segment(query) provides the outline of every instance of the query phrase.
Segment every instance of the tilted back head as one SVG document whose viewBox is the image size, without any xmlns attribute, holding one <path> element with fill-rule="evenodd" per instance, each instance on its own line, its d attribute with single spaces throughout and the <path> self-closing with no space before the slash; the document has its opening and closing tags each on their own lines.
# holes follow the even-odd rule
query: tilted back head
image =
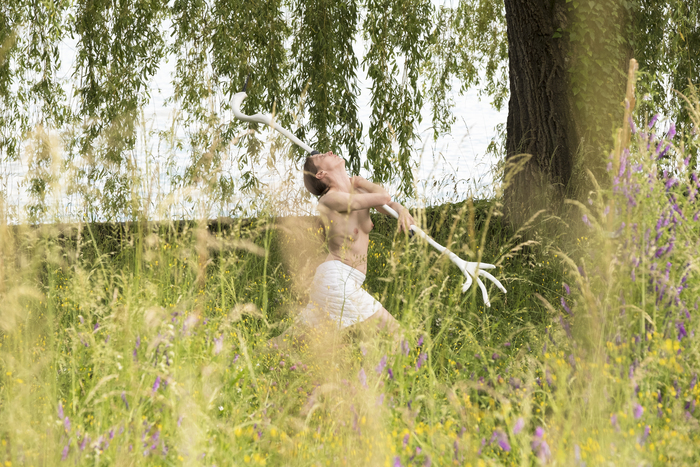
<svg viewBox="0 0 700 467">
<path fill-rule="evenodd" d="M 319 197 L 326 193 L 330 187 L 321 180 L 316 177 L 318 170 L 311 156 L 318 153 L 317 151 L 313 151 L 306 159 L 303 170 L 304 170 L 304 183 L 307 190 L 315 196 Z"/>
</svg>

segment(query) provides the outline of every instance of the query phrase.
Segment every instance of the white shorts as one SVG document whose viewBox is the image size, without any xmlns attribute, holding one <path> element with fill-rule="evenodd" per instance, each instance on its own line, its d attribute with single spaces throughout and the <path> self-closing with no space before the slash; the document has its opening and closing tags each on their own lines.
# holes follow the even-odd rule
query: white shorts
<svg viewBox="0 0 700 467">
<path fill-rule="evenodd" d="M 300 321 L 310 326 L 316 325 L 323 319 L 329 319 L 334 323 L 338 323 L 341 329 L 363 321 L 382 309 L 382 305 L 367 292 L 361 288 L 366 276 L 359 271 L 337 260 L 323 262 L 316 270 L 310 291 L 309 303 L 301 312 L 299 316 Z"/>
</svg>

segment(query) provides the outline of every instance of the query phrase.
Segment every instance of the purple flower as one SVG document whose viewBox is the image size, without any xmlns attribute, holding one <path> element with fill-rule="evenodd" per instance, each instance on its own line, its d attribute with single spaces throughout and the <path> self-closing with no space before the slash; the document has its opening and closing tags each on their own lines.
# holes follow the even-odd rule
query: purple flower
<svg viewBox="0 0 700 467">
<path fill-rule="evenodd" d="M 582 221 L 589 227 L 593 226 L 592 225 L 588 218 L 588 217 L 585 213 L 582 217 Z"/>
<path fill-rule="evenodd" d="M 562 306 L 569 315 L 572 315 L 571 309 L 569 307 L 566 301 L 563 296 L 561 297 L 560 298 L 561 304 Z"/>
<path fill-rule="evenodd" d="M 675 136 L 676 132 L 676 127 L 674 123 L 671 123 L 669 130 L 667 133 L 666 137 L 669 139 L 671 139 Z"/>
<path fill-rule="evenodd" d="M 647 439 L 650 433 L 650 426 L 648 425 L 646 425 L 644 431 L 644 433 L 640 441 L 640 445 L 643 445 Z"/>
<path fill-rule="evenodd" d="M 397 455 L 394 459 L 393 467 L 403 467 L 400 461 L 400 457 L 398 456 Z"/>
<path fill-rule="evenodd" d="M 569 294 L 570 296 L 570 288 L 568 284 L 566 283 L 562 283 L 562 285 L 564 288 L 568 296 Z"/>
<path fill-rule="evenodd" d="M 69 445 L 66 445 L 63 449 L 62 454 L 61 461 L 65 461 L 66 460 L 69 453 Z"/>
<path fill-rule="evenodd" d="M 408 443 L 409 439 L 409 434 L 406 434 L 403 439 L 403 444 L 404 448 Z"/>
<path fill-rule="evenodd" d="M 141 342 L 140 335 L 137 335 L 137 337 L 135 343 L 135 347 L 137 350 L 140 346 Z"/>
<path fill-rule="evenodd" d="M 633 412 L 635 419 L 640 419 L 644 411 L 643 407 L 638 403 L 634 406 Z"/>
<path fill-rule="evenodd" d="M 405 356 L 409 356 L 408 355 L 410 351 L 409 345 L 407 341 L 408 340 L 403 340 L 402 343 L 402 349 Z"/>
<path fill-rule="evenodd" d="M 416 368 L 417 370 L 421 368 L 422 364 L 427 360 L 427 353 L 423 352 L 419 357 L 416 364 Z"/>
<path fill-rule="evenodd" d="M 393 370 L 392 371 L 391 367 L 388 367 L 387 370 L 388 374 L 391 380 L 392 379 L 393 381 L 394 377 Z"/>
<path fill-rule="evenodd" d="M 386 366 L 387 362 L 387 357 L 388 356 L 384 355 L 375 369 L 376 373 L 379 375 L 383 372 Z"/>
<path fill-rule="evenodd" d="M 121 398 L 125 404 L 127 409 L 128 410 L 129 410 L 129 406 L 128 402 L 126 398 L 126 397 L 124 390 L 121 394 Z"/>
<path fill-rule="evenodd" d="M 519 417 L 516 421 L 513 427 L 513 433 L 517 435 L 522 429 L 524 426 L 524 419 L 521 417 Z"/>
<path fill-rule="evenodd" d="M 492 355 L 492 359 L 495 360 L 497 360 L 499 358 L 499 354 L 498 354 L 494 352 Z"/>
<path fill-rule="evenodd" d="M 66 431 L 70 431 L 71 427 L 71 425 L 70 421 L 68 417 L 65 417 L 63 423 L 64 427 Z"/>
<path fill-rule="evenodd" d="M 86 445 L 89 441 L 89 437 L 86 435 L 85 434 L 79 446 L 80 451 L 83 451 Z"/>
<path fill-rule="evenodd" d="M 508 452 L 512 449 L 508 441 L 507 435 L 499 429 L 496 429 L 493 433 L 491 440 L 492 441 L 496 440 L 500 448 L 505 451 Z"/>
<path fill-rule="evenodd" d="M 551 454 L 550 450 L 547 443 L 544 439 L 544 432 L 543 428 L 538 426 L 536 429 L 535 435 L 531 445 L 533 450 L 538 458 L 542 461 L 545 461 Z"/>
<path fill-rule="evenodd" d="M 358 378 L 362 386 L 366 388 L 368 387 L 367 384 L 367 378 L 365 373 L 364 368 L 361 368 L 358 374 Z"/>
<path fill-rule="evenodd" d="M 64 418 L 64 413 L 62 405 L 62 404 L 59 400 L 58 407 L 58 417 L 62 419 Z"/>
<path fill-rule="evenodd" d="M 659 115 L 660 114 L 655 114 L 652 118 L 648 125 L 649 128 L 651 129 L 654 125 L 658 119 Z"/>
<path fill-rule="evenodd" d="M 421 346 L 422 345 L 424 340 L 424 336 L 422 335 L 421 335 L 418 340 L 417 342 L 417 346 Z"/>
<path fill-rule="evenodd" d="M 156 378 L 152 388 L 152 393 L 155 393 L 158 389 L 159 388 L 161 379 L 159 375 Z"/>
<path fill-rule="evenodd" d="M 93 331 L 96 331 L 100 326 L 98 322 L 96 322 L 94 326 Z"/>
<path fill-rule="evenodd" d="M 238 355 L 240 354 L 236 354 L 234 357 L 233 362 L 232 360 L 232 364 L 235 363 L 236 363 L 240 356 Z"/>
</svg>

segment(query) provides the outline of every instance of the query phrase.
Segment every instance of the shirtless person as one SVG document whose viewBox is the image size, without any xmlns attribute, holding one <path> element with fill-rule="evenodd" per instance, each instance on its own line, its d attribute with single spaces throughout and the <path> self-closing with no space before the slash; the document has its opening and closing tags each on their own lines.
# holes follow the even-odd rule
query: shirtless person
<svg viewBox="0 0 700 467">
<path fill-rule="evenodd" d="M 350 177 L 346 172 L 344 159 L 330 152 L 308 156 L 304 166 L 304 180 L 306 188 L 313 194 L 320 197 L 318 208 L 326 225 L 329 253 L 325 260 L 316 270 L 310 292 L 310 302 L 300 315 L 300 321 L 309 326 L 314 326 L 322 320 L 328 320 L 340 329 L 360 323 L 376 323 L 377 328 L 393 334 L 398 330 L 398 322 L 379 302 L 361 288 L 367 269 L 369 234 L 373 226 L 368 209 L 373 208 L 387 215 L 381 206 L 386 204 L 399 213 L 398 230 L 407 232 L 415 221 L 406 208 L 391 200 L 385 189 L 358 176 Z"/>
</svg>

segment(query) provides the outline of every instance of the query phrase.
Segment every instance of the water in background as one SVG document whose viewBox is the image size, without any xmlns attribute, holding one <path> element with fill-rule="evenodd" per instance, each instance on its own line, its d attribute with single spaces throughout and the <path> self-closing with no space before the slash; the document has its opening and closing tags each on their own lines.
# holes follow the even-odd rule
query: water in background
<svg viewBox="0 0 700 467">
<path fill-rule="evenodd" d="M 415 143 L 413 160 L 418 199 L 409 204 L 424 205 L 463 200 L 470 196 L 482 198 L 493 194 L 493 168 L 498 161 L 485 151 L 497 134 L 497 126 L 506 120 L 506 111 L 497 111 L 487 102 L 479 99 L 477 89 L 473 89 L 463 96 L 453 92 L 455 122 L 451 133 L 434 140 L 429 107 L 424 107 L 419 132 L 421 140 Z M 193 205 L 199 194 L 197 190 L 178 195 L 173 193 L 170 178 L 173 173 L 183 173 L 189 162 L 186 128 L 175 128 L 175 136 L 185 144 L 181 150 L 166 148 L 158 134 L 171 128 L 176 107 L 165 103 L 174 93 L 171 81 L 174 71 L 174 58 L 168 63 L 164 63 L 152 80 L 151 100 L 144 110 L 146 120 L 134 156 L 138 167 L 146 172 L 161 193 L 161 199 L 168 207 L 152 214 L 153 218 L 212 217 L 231 214 L 220 207 L 210 207 L 198 212 Z M 27 174 L 27 159 L 15 162 L 1 162 L 0 178 L 11 213 L 12 222 L 21 222 L 26 218 L 24 208 L 29 200 L 24 181 Z M 273 168 L 261 162 L 257 175 L 265 184 L 269 193 L 280 195 L 303 191 L 301 176 L 295 177 L 289 174 L 299 173 L 299 168 L 289 161 L 278 159 Z M 71 108 L 77 108 L 78 104 L 72 88 L 75 44 L 65 40 L 61 45 L 62 69 L 58 75 L 63 81 Z M 369 147 L 367 132 L 370 122 L 370 82 L 360 69 L 359 117 L 365 129 L 364 147 Z M 65 221 L 70 221 L 81 215 L 80 201 L 64 193 L 56 193 L 61 207 L 58 217 Z M 314 212 L 313 201 L 301 206 L 295 195 L 296 200 L 280 211 Z M 237 177 L 234 150 L 226 168 L 233 177 Z M 246 195 L 231 201 L 239 207 L 246 205 Z M 262 132 L 260 139 L 270 139 Z M 171 164 L 169 171 L 164 168 L 165 164 Z M 395 187 L 389 186 L 389 191 L 395 191 Z M 358 44 L 358 54 L 363 46 Z"/>
</svg>

